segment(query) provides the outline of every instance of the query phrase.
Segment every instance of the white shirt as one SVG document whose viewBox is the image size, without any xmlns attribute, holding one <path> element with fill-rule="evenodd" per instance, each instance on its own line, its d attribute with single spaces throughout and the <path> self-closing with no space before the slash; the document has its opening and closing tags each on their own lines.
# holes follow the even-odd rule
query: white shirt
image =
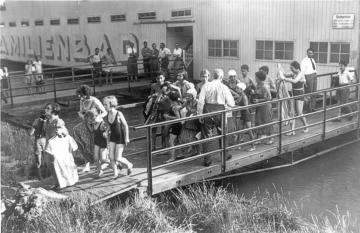
<svg viewBox="0 0 360 233">
<path fill-rule="evenodd" d="M 354 78 L 353 77 L 349 71 L 345 70 L 342 74 L 341 72 L 338 73 L 339 77 L 339 84 L 342 85 L 351 84 L 349 83 L 353 82 Z"/>
<path fill-rule="evenodd" d="M 39 61 L 34 61 L 33 64 L 35 67 L 36 74 L 37 73 L 42 73 L 42 63 L 39 59 Z"/>
<path fill-rule="evenodd" d="M 317 73 L 316 69 L 317 69 L 316 63 L 314 59 L 313 58 L 305 57 L 301 62 L 301 70 L 305 75 L 314 74 L 312 73 Z M 315 67 L 315 69 L 313 69 L 312 62 L 314 63 Z"/>
<path fill-rule="evenodd" d="M 135 56 L 136 58 L 137 50 L 134 48 L 128 47 L 127 50 L 127 54 L 130 56 L 128 57 L 132 56 Z"/>
<path fill-rule="evenodd" d="M 160 49 L 159 52 L 159 56 L 160 58 L 164 58 L 166 56 L 171 55 L 171 51 L 167 48 L 163 48 L 165 49 Z"/>
<path fill-rule="evenodd" d="M 173 55 L 179 57 L 181 57 L 182 53 L 182 49 L 180 48 L 176 49 L 176 47 L 173 52 Z"/>
<path fill-rule="evenodd" d="M 216 79 L 203 85 L 199 96 L 199 99 L 197 107 L 197 111 L 198 115 L 203 113 L 203 108 L 206 103 L 209 104 L 219 104 L 231 107 L 234 107 L 235 105 L 234 99 L 228 87 L 222 83 L 220 79 Z"/>
</svg>

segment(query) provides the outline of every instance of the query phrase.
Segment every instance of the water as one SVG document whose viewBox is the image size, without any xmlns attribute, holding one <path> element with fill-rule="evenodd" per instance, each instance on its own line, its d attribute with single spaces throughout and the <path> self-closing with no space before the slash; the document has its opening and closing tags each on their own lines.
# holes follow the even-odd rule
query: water
<svg viewBox="0 0 360 233">
<path fill-rule="evenodd" d="M 355 143 L 310 160 L 292 167 L 254 174 L 246 175 L 227 179 L 225 183 L 232 184 L 238 193 L 243 193 L 246 197 L 250 197 L 257 189 L 261 192 L 268 191 L 271 193 L 282 191 L 290 200 L 302 205 L 302 212 L 309 217 L 312 214 L 330 216 L 328 210 L 335 212 L 337 207 L 343 215 L 348 209 L 353 217 L 360 217 L 360 143 Z"/>
</svg>

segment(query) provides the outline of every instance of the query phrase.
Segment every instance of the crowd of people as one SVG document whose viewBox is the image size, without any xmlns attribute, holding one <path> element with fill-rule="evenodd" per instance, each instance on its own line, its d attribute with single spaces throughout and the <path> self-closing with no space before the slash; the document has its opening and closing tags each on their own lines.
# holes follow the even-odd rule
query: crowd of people
<svg viewBox="0 0 360 233">
<path fill-rule="evenodd" d="M 44 80 L 42 67 L 42 63 L 38 56 L 35 56 L 35 60 L 34 61 L 30 60 L 29 59 L 25 65 L 25 82 L 27 86 L 27 88 L 28 94 L 32 94 L 32 86 L 36 86 L 36 93 L 44 93 Z"/>
<path fill-rule="evenodd" d="M 183 52 L 184 52 L 179 43 L 176 43 L 173 53 L 164 45 L 166 44 L 161 42 L 158 50 L 156 43 L 152 43 L 151 48 L 148 47 L 148 42 L 144 40 L 143 47 L 139 54 L 133 42 L 129 42 L 126 52 L 128 57 L 127 64 L 128 79 L 131 81 L 138 81 L 138 63 L 140 54 L 142 55 L 143 73 L 145 76 L 150 78 L 155 76 L 159 71 L 163 72 L 167 76 L 169 73 L 170 57 L 173 57 L 173 66 L 170 68 L 176 71 L 184 70 Z M 111 48 L 108 48 L 105 55 L 101 55 L 99 48 L 95 48 L 94 54 L 89 57 L 89 63 L 94 67 L 94 76 L 98 81 L 99 85 L 103 84 L 102 76 L 104 71 L 106 79 L 106 85 L 113 83 L 113 71 L 117 63 Z"/>
<path fill-rule="evenodd" d="M 241 66 L 241 76 L 233 69 L 229 70 L 225 76 L 223 69 L 215 69 L 211 72 L 206 69 L 201 70 L 200 75 L 201 82 L 195 84 L 189 81 L 185 70 L 177 74 L 177 80 L 173 82 L 168 81 L 167 73 L 161 72 L 157 75 L 155 83 L 151 84 L 150 93 L 144 107 L 145 124 L 149 124 L 177 119 L 185 119 L 183 121 L 152 128 L 151 146 L 153 151 L 157 149 L 157 131 L 160 130 L 162 149 L 223 134 L 222 130 L 230 132 L 246 129 L 250 130 L 245 133 L 233 134 L 227 144 L 239 145 L 247 140 L 246 134 L 250 140 L 242 145 L 247 145 L 245 151 L 256 151 L 256 145 L 262 143 L 269 145 L 274 144 L 272 120 L 273 104 L 269 101 L 275 98 L 283 98 L 294 96 L 293 100 L 282 101 L 282 120 L 290 122 L 290 129 L 286 135 L 291 136 L 296 135 L 295 119 L 290 119 L 298 115 L 303 124 L 302 131 L 305 133 L 309 132 L 307 120 L 303 114 L 304 102 L 308 102 L 308 112 L 314 111 L 316 105 L 310 104 L 312 96 L 308 97 L 301 96 L 306 93 L 309 76 L 305 74 L 303 62 L 292 61 L 289 68 L 292 73 L 286 73 L 279 63 L 276 79 L 269 77 L 269 68 L 265 66 L 260 67 L 253 79 L 249 73 L 250 67 L 245 64 Z M 101 101 L 91 94 L 91 88 L 86 85 L 80 85 L 76 91 L 76 95 L 80 98 L 79 117 L 83 120 L 73 128 L 73 138 L 68 133 L 64 121 L 59 118 L 60 106 L 55 103 L 46 104 L 44 111 L 34 122 L 30 134 L 35 136 L 34 152 L 40 179 L 43 174 L 51 174 L 57 178 L 56 187 L 61 188 L 75 184 L 78 180 L 77 168 L 74 162 L 73 152 L 79 148 L 86 162 L 82 172 L 89 172 L 91 163 L 96 165 L 97 177 L 104 177 L 104 169 L 110 166 L 113 171 L 113 179 L 117 178 L 121 169 L 125 166 L 129 176 L 133 171 L 133 164 L 123 156 L 124 147 L 130 143 L 129 128 L 123 114 L 117 109 L 118 103 L 115 96 L 107 96 Z M 217 144 L 211 141 L 168 152 L 169 158 L 163 163 L 168 163 L 184 157 L 208 153 L 203 160 L 203 165 L 208 166 L 213 163 L 209 152 L 219 148 L 220 139 Z M 346 70 L 347 62 L 341 61 L 336 86 L 345 86 L 353 83 L 356 79 Z M 187 117 L 229 109 L 239 106 L 249 106 L 248 108 L 227 112 L 224 120 L 220 114 L 187 121 Z M 337 91 L 339 103 L 344 104 L 348 102 L 349 96 L 349 87 Z M 351 107 L 347 105 L 339 109 L 339 120 L 343 114 L 351 113 Z M 316 68 L 309 48 L 307 60 L 316 74 Z M 226 154 L 225 158 L 230 160 L 231 154 Z M 254 130 L 250 129 L 252 126 L 259 126 Z M 309 72 L 311 81 L 312 76 Z"/>
</svg>

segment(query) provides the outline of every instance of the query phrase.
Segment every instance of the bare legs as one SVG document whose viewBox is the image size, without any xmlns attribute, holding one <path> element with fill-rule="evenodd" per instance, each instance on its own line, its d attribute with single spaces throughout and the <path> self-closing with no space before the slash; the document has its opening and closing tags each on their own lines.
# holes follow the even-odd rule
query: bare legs
<svg viewBox="0 0 360 233">
<path fill-rule="evenodd" d="M 129 175 L 132 173 L 133 165 L 132 163 L 122 156 L 125 146 L 124 144 L 115 144 L 114 142 L 110 142 L 109 145 L 109 151 L 110 163 L 111 167 L 114 171 L 114 178 L 118 178 L 118 174 L 117 163 L 125 164 L 127 166 L 128 170 L 127 174 Z"/>
<path fill-rule="evenodd" d="M 305 101 L 297 99 L 299 100 L 295 100 L 295 111 L 297 116 L 301 116 L 300 119 L 305 127 L 307 124 L 306 118 L 307 117 L 303 116 L 303 110 L 304 102 Z M 295 135 L 295 119 L 293 120 L 291 120 L 290 123 L 292 131 L 286 134 L 289 136 L 292 135 Z M 308 131 L 308 127 L 304 128 L 303 132 L 307 133 Z"/>
</svg>

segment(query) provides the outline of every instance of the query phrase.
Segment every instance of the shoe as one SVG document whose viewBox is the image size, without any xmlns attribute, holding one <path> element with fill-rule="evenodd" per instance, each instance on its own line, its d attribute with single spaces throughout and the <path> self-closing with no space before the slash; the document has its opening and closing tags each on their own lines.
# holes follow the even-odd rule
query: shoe
<svg viewBox="0 0 360 233">
<path fill-rule="evenodd" d="M 100 178 L 104 176 L 104 174 L 103 170 L 100 170 L 98 176 Z"/>
<path fill-rule="evenodd" d="M 176 158 L 172 158 L 167 160 L 164 162 L 166 164 L 172 162 L 173 162 L 177 159 Z"/>
<path fill-rule="evenodd" d="M 286 133 L 286 136 L 295 136 L 295 131 L 290 132 Z"/>
<path fill-rule="evenodd" d="M 245 150 L 248 152 L 251 152 L 256 150 L 256 147 L 251 147 Z"/>
<path fill-rule="evenodd" d="M 86 164 L 82 171 L 83 173 L 88 172 L 90 172 L 90 165 L 91 164 L 87 163 Z"/>
<path fill-rule="evenodd" d="M 274 143 L 274 141 L 272 139 L 270 140 L 269 141 L 264 144 L 266 145 L 270 145 Z"/>
<path fill-rule="evenodd" d="M 307 129 L 306 127 L 303 131 L 304 133 L 308 133 L 309 131 L 308 127 Z"/>
<path fill-rule="evenodd" d="M 112 179 L 116 179 L 120 176 L 118 174 L 114 174 L 112 178 Z"/>
<path fill-rule="evenodd" d="M 231 154 L 227 154 L 226 159 L 226 161 L 230 160 L 232 157 L 232 155 Z"/>
</svg>

